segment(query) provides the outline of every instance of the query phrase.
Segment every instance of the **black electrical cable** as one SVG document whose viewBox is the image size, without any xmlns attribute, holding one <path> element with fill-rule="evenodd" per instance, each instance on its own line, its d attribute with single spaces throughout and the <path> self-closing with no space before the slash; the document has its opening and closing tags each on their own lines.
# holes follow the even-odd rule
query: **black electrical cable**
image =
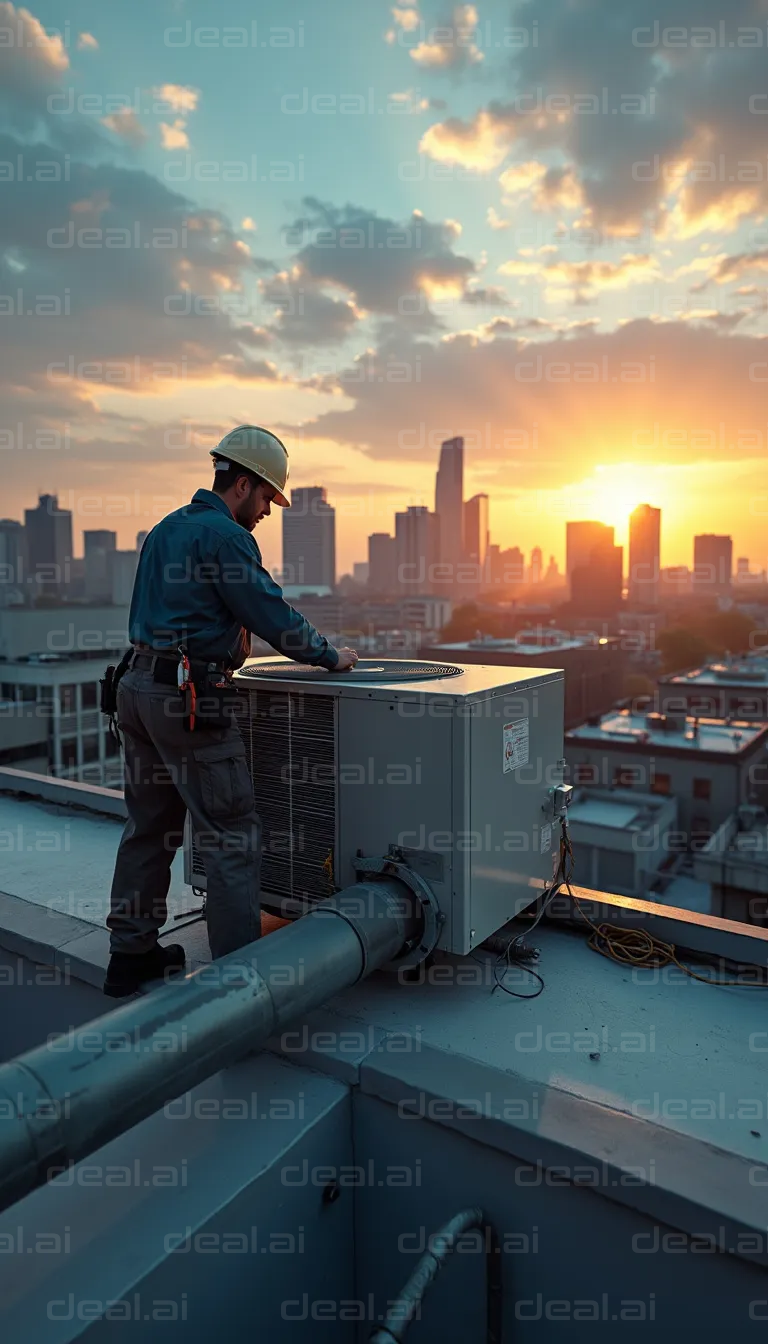
<svg viewBox="0 0 768 1344">
<path fill-rule="evenodd" d="M 493 967 L 495 983 L 491 993 L 499 989 L 510 996 L 523 1000 L 536 998 L 542 993 L 546 984 L 540 973 L 524 963 L 539 959 L 539 949 L 527 945 L 525 939 L 536 927 L 542 918 L 546 910 L 560 890 L 562 882 L 567 879 L 564 870 L 566 846 L 564 841 L 561 845 L 560 859 L 550 888 L 542 893 L 542 903 L 536 916 L 526 933 L 512 937 L 498 955 Z M 539 986 L 533 993 L 523 993 L 510 989 L 503 981 L 514 966 L 523 970 L 537 981 Z M 500 976 L 499 969 L 503 964 L 504 968 Z"/>
</svg>

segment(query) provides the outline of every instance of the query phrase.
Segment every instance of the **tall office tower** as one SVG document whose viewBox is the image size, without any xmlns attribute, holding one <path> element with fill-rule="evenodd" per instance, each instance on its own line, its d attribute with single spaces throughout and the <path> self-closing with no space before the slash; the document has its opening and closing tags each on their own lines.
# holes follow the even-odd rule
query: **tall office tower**
<svg viewBox="0 0 768 1344">
<path fill-rule="evenodd" d="M 542 580 L 545 585 L 554 587 L 561 581 L 561 577 L 556 559 L 552 554 L 549 558 L 548 566 Z"/>
<path fill-rule="evenodd" d="M 374 533 L 368 537 L 368 576 L 367 585 L 370 592 L 382 595 L 393 594 L 398 591 L 397 574 L 397 549 L 396 538 L 387 533 Z"/>
<path fill-rule="evenodd" d="M 395 513 L 395 527 L 397 579 L 397 591 L 404 595 L 431 593 L 436 589 L 434 574 L 438 562 L 440 538 L 439 519 L 425 506 L 409 506 L 406 512 Z"/>
<path fill-rule="evenodd" d="M 121 551 L 115 549 L 107 553 L 107 566 L 109 585 L 108 599 L 111 604 L 118 606 L 130 606 L 139 558 L 138 550 Z"/>
<path fill-rule="evenodd" d="M 660 575 L 660 540 L 661 510 L 642 503 L 631 513 L 629 529 L 629 556 L 628 597 L 631 605 L 641 607 L 654 607 L 658 604 Z"/>
<path fill-rule="evenodd" d="M 750 561 L 748 557 L 740 557 L 737 559 L 736 580 L 737 583 L 742 583 L 748 581 L 750 577 Z M 0 523 L 0 528 L 2 527 L 2 523 Z"/>
<path fill-rule="evenodd" d="M 592 550 L 599 545 L 614 545 L 614 528 L 595 521 L 573 521 L 566 524 L 566 576 L 570 586 L 574 570 L 589 566 Z"/>
<path fill-rule="evenodd" d="M 537 584 L 542 581 L 543 573 L 543 557 L 541 547 L 534 547 L 531 553 L 531 559 L 528 576 L 529 583 L 533 585 Z"/>
<path fill-rule="evenodd" d="M 582 614 L 599 615 L 611 615 L 618 611 L 621 604 L 623 585 L 623 549 L 614 545 L 614 529 L 598 523 L 568 523 L 567 528 L 567 555 L 571 602 L 575 611 Z M 586 529 L 596 529 L 590 534 Z M 580 529 L 574 533 L 570 529 Z"/>
<path fill-rule="evenodd" d="M 24 527 L 19 521 L 10 519 L 0 519 L 0 606 L 22 603 L 27 575 L 26 550 L 26 539 Z"/>
<path fill-rule="evenodd" d="M 93 601 L 97 600 L 106 602 L 111 600 L 112 584 L 110 564 L 110 556 L 116 551 L 117 537 L 116 532 L 105 530 L 93 530 L 83 532 L 85 565 L 84 590 L 86 599 Z"/>
<path fill-rule="evenodd" d="M 37 508 L 25 510 L 25 528 L 27 541 L 29 573 L 39 594 L 49 596 L 61 596 L 68 582 L 73 550 L 72 539 L 72 513 L 68 510 L 59 509 L 57 495 L 40 495 Z"/>
<path fill-rule="evenodd" d="M 483 493 L 473 496 L 463 504 L 465 560 L 468 568 L 467 582 L 463 582 L 463 574 L 458 575 L 462 581 L 458 587 L 468 595 L 474 594 L 489 584 L 488 563 L 489 537 L 489 497 Z"/>
<path fill-rule="evenodd" d="M 327 493 L 325 487 L 294 488 L 291 492 L 291 508 L 283 510 L 283 581 L 286 586 L 333 591 L 336 581 L 335 536 L 335 510 L 327 501 Z"/>
<path fill-rule="evenodd" d="M 439 464 L 436 476 L 435 497 L 435 513 L 438 519 L 438 558 L 443 567 L 438 588 L 445 593 L 453 592 L 457 586 L 458 569 L 464 558 L 465 551 L 464 534 L 463 469 L 464 439 L 459 437 L 444 442 L 441 447 Z"/>
<path fill-rule="evenodd" d="M 694 594 L 710 596 L 729 595 L 731 588 L 733 543 L 730 536 L 711 534 L 701 534 L 694 537 L 694 559 L 693 588 Z"/>
</svg>

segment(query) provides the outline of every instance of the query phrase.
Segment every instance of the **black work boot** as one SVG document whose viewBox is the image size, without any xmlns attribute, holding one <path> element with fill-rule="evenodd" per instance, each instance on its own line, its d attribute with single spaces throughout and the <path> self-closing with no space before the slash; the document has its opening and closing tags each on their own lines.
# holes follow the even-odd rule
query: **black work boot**
<svg viewBox="0 0 768 1344">
<path fill-rule="evenodd" d="M 150 952 L 137 954 L 112 952 L 103 988 L 104 995 L 117 998 L 132 995 L 146 982 L 162 979 L 182 971 L 185 965 L 185 954 L 183 946 L 175 944 L 164 946 L 158 944 Z"/>
</svg>

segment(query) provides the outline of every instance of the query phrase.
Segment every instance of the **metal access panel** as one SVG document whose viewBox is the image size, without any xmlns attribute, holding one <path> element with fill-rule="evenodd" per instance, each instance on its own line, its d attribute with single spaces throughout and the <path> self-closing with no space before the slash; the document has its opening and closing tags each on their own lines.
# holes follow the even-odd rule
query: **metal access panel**
<svg viewBox="0 0 768 1344">
<path fill-rule="evenodd" d="M 432 887 L 443 915 L 439 947 L 464 954 L 538 897 L 551 880 L 559 842 L 552 816 L 552 790 L 562 781 L 563 731 L 563 673 L 555 670 L 362 660 L 352 672 L 337 674 L 279 659 L 259 659 L 248 662 L 236 678 L 248 708 L 241 721 L 263 832 L 262 884 L 265 905 L 276 908 L 285 896 L 311 902 L 355 881 L 355 858 L 385 855 L 393 845 Z M 187 869 L 198 874 L 194 885 L 205 886 L 201 863 L 187 844 Z"/>
</svg>

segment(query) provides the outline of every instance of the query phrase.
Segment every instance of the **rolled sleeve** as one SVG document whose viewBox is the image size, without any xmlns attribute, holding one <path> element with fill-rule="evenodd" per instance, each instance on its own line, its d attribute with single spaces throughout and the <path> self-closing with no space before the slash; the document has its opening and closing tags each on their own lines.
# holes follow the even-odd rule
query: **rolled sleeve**
<svg viewBox="0 0 768 1344">
<path fill-rule="evenodd" d="M 281 589 L 263 565 L 255 540 L 244 532 L 242 542 L 228 539 L 218 550 L 215 581 L 220 597 L 246 629 L 268 643 L 278 652 L 296 661 L 333 669 L 338 663 L 338 654 L 333 645 L 285 599 Z"/>
</svg>

